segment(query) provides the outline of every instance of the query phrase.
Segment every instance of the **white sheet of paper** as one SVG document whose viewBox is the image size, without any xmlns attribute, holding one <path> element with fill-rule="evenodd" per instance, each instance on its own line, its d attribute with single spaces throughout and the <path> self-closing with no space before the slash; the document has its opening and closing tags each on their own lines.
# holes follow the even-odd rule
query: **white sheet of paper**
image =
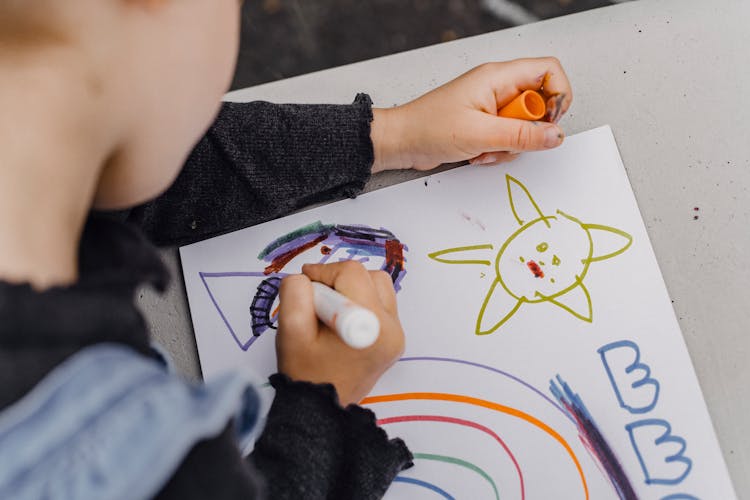
<svg viewBox="0 0 750 500">
<path fill-rule="evenodd" d="M 253 336 L 253 313 L 257 329 L 273 321 L 273 279 L 257 291 L 261 280 L 299 271 L 301 263 L 355 258 L 374 270 L 385 266 L 384 240 L 404 244 L 405 273 L 399 274 L 399 312 L 407 336 L 405 356 L 383 377 L 364 404 L 373 410 L 390 436 L 403 437 L 415 455 L 415 467 L 401 473 L 389 491 L 387 498 L 619 498 L 626 498 L 628 487 L 643 499 L 730 499 L 735 497 L 701 392 L 640 214 L 609 126 L 569 137 L 557 150 L 525 154 L 510 165 L 487 167 L 468 166 L 384 189 L 180 248 L 183 270 L 204 378 L 242 365 L 267 376 L 275 371 L 274 328 Z M 324 238 L 266 276 L 262 273 L 270 263 L 258 257 L 270 242 L 316 222 L 327 225 L 276 248 L 277 257 L 320 234 Z M 363 246 L 367 231 L 353 236 L 348 224 L 388 230 L 392 233 Z M 560 389 L 566 382 L 573 405 L 566 407 L 549 389 L 553 380 Z M 597 430 L 612 450 L 615 460 L 598 443 Z M 463 252 L 438 252 L 459 247 L 477 247 Z"/>
</svg>

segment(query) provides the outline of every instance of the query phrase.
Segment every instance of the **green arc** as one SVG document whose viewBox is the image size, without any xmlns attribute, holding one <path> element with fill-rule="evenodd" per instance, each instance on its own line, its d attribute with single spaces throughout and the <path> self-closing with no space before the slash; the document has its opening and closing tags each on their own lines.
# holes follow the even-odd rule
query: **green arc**
<svg viewBox="0 0 750 500">
<path fill-rule="evenodd" d="M 494 491 L 496 500 L 500 500 L 499 492 L 494 480 L 481 468 L 474 464 L 459 458 L 448 456 L 435 454 L 421 453 L 414 453 L 413 456 L 416 459 L 430 460 L 453 464 L 463 467 L 478 474 L 488 482 Z"/>
</svg>

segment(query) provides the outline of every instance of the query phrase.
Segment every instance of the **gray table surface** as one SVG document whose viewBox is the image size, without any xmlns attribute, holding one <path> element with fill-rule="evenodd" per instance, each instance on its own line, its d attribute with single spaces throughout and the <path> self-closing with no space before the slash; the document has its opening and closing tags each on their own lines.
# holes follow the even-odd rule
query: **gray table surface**
<svg viewBox="0 0 750 500">
<path fill-rule="evenodd" d="M 750 307 L 748 251 L 750 244 L 750 144 L 747 136 L 750 120 L 750 29 L 750 2 L 742 0 L 640 0 L 368 61 L 233 92 L 226 99 L 240 101 L 260 99 L 276 102 L 347 103 L 360 91 L 369 93 L 379 108 L 403 103 L 483 62 L 530 56 L 555 55 L 561 60 L 573 84 L 576 102 L 562 124 L 568 135 L 604 124 L 611 125 L 668 288 L 738 494 L 750 499 L 750 435 L 743 429 L 750 413 Z M 139 293 L 138 301 L 147 317 L 155 337 L 174 357 L 177 367 L 192 379 L 201 376 L 176 250 L 170 249 L 162 252 L 176 279 L 166 294 L 159 296 L 147 289 Z M 372 178 L 366 190 L 376 189 L 418 176 L 417 172 L 389 172 Z"/>
</svg>

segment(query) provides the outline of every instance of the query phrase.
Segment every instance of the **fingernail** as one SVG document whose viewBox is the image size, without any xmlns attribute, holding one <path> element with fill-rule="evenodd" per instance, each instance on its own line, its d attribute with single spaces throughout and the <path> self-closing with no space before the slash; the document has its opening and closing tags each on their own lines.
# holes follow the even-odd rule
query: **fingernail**
<svg viewBox="0 0 750 500">
<path fill-rule="evenodd" d="M 559 128 L 555 126 L 551 126 L 545 131 L 545 135 L 544 146 L 548 148 L 552 148 L 556 147 L 562 143 L 564 136 L 562 132 Z"/>
<path fill-rule="evenodd" d="M 560 93 L 550 98 L 548 102 L 548 121 L 552 123 L 558 123 L 562 117 L 562 106 L 565 99 L 566 95 L 565 93 Z"/>
<path fill-rule="evenodd" d="M 554 101 L 552 102 L 547 104 L 547 112 L 544 116 L 544 120 L 548 123 L 554 123 L 555 121 L 555 111 L 556 113 Z M 549 100 L 552 101 L 552 99 Z"/>
<path fill-rule="evenodd" d="M 483 165 L 497 162 L 497 157 L 494 155 L 485 155 L 483 156 L 475 159 L 470 162 L 474 165 Z"/>
</svg>

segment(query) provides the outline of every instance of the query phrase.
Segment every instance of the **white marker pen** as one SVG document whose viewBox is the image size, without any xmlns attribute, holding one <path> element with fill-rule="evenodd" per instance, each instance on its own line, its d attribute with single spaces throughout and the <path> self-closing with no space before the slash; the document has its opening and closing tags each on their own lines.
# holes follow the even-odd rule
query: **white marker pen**
<svg viewBox="0 0 750 500">
<path fill-rule="evenodd" d="M 316 313 L 320 320 L 336 332 L 345 343 L 354 349 L 364 349 L 374 344 L 378 337 L 380 328 L 379 320 L 373 312 L 356 304 L 342 294 L 319 282 L 313 282 L 314 302 Z"/>
</svg>

